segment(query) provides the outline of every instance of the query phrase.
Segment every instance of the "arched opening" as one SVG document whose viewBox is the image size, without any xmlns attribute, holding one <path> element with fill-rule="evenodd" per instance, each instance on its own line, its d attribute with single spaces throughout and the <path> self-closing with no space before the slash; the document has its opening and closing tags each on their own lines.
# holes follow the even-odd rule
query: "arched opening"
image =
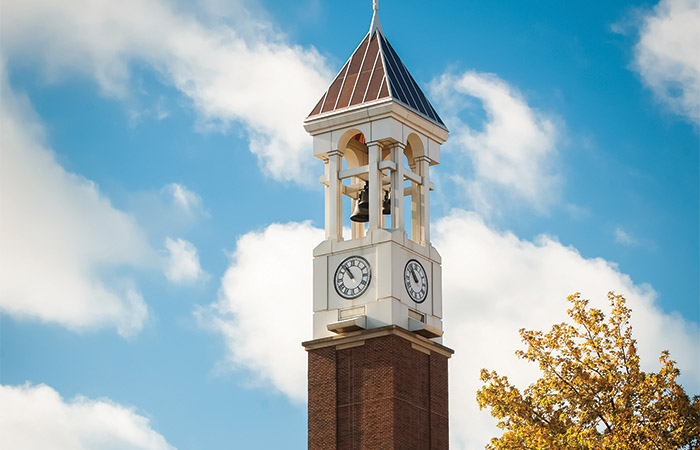
<svg viewBox="0 0 700 450">
<path fill-rule="evenodd" d="M 359 196 L 368 180 L 367 173 L 344 177 L 342 180 L 342 188 L 343 192 L 342 199 L 343 214 L 342 215 L 343 239 L 355 239 L 365 236 L 366 232 L 366 224 L 351 221 L 351 216 L 357 211 Z M 350 130 L 344 134 L 339 143 L 339 147 L 343 152 L 343 168 L 344 170 L 362 167 L 368 165 L 368 149 L 365 134 L 357 130 Z"/>
<path fill-rule="evenodd" d="M 422 184 L 422 180 L 427 179 L 427 165 L 425 162 L 425 146 L 423 140 L 415 133 L 408 134 L 404 156 L 404 168 L 413 174 L 405 178 L 404 185 L 405 192 L 404 203 L 404 229 L 411 240 L 417 243 L 422 244 L 427 240 L 426 208 L 428 203 L 429 187 Z"/>
<path fill-rule="evenodd" d="M 426 241 L 427 201 L 425 181 L 427 177 L 427 162 L 422 139 L 415 133 L 410 134 L 405 143 L 393 141 L 368 142 L 366 135 L 359 128 L 344 131 L 337 141 L 337 151 L 329 162 L 336 167 L 337 172 L 329 172 L 329 191 L 328 204 L 333 214 L 328 236 L 337 235 L 340 240 L 363 238 L 370 227 L 404 230 L 414 242 L 422 244 Z"/>
<path fill-rule="evenodd" d="M 407 143 L 406 147 L 407 151 L 406 157 L 407 156 L 412 165 L 415 159 L 422 156 L 425 156 L 425 150 L 423 142 L 419 136 L 415 133 L 410 133 L 407 139 Z"/>
</svg>

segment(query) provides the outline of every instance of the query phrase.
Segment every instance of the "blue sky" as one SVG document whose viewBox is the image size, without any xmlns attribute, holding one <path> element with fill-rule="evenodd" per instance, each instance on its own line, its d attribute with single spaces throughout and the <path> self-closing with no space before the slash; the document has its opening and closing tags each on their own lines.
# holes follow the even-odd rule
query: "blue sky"
<svg viewBox="0 0 700 450">
<path fill-rule="evenodd" d="M 322 163 L 314 158 L 302 122 L 369 28 L 372 2 L 209 0 L 199 2 L 82 0 L 66 2 L 2 0 L 0 20 L 0 123 L 0 399 L 0 444 L 15 448 L 56 448 L 301 449 L 306 447 L 305 356 L 300 343 L 311 336 L 311 250 L 323 237 Z M 439 165 L 431 171 L 433 243 L 444 258 L 445 344 L 456 350 L 450 368 L 452 449 L 481 449 L 496 431 L 487 412 L 479 412 L 474 398 L 481 366 L 496 369 L 524 386 L 538 374 L 514 357 L 520 327 L 544 329 L 565 318 L 565 296 L 578 291 L 602 309 L 609 289 L 627 295 L 645 370 L 655 370 L 659 351 L 668 348 L 680 367 L 686 392 L 700 393 L 699 331 L 700 3 L 696 0 L 633 2 L 440 2 L 381 0 L 380 15 L 386 36 L 451 130 Z M 283 274 L 284 283 L 272 283 L 270 273 Z"/>
</svg>

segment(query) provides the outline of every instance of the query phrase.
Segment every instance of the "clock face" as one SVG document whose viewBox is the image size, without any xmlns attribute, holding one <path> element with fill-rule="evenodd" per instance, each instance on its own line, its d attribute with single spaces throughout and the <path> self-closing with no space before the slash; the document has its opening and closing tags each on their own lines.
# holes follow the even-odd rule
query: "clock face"
<svg viewBox="0 0 700 450">
<path fill-rule="evenodd" d="M 336 291 L 341 297 L 348 299 L 353 299 L 364 293 L 370 284 L 371 276 L 370 266 L 366 259 L 359 256 L 351 256 L 342 261 L 336 270 L 334 278 L 334 283 Z"/>
<path fill-rule="evenodd" d="M 424 268 L 417 260 L 411 259 L 406 264 L 404 272 L 404 281 L 407 292 L 412 300 L 417 303 L 421 303 L 426 299 L 428 290 L 428 279 Z"/>
</svg>

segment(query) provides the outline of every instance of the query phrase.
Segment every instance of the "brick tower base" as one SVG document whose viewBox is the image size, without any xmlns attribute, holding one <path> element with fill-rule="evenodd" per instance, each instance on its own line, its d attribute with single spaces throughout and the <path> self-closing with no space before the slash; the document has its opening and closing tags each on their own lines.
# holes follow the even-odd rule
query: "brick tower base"
<svg viewBox="0 0 700 450">
<path fill-rule="evenodd" d="M 334 337 L 319 339 L 302 343 L 308 352 L 308 450 L 447 450 L 449 445 L 448 416 L 448 360 L 453 350 L 396 326 L 388 326 L 376 329 L 359 331 Z"/>
</svg>

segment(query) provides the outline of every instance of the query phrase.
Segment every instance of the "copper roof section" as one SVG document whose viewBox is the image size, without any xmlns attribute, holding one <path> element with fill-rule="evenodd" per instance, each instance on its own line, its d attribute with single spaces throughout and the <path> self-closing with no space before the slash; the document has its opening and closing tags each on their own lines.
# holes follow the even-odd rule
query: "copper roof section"
<svg viewBox="0 0 700 450">
<path fill-rule="evenodd" d="M 384 35 L 375 9 L 371 27 L 369 31 L 310 114 L 307 118 L 356 106 L 386 98 L 390 98 L 413 110 L 444 129 L 446 126 L 421 90 Z"/>
</svg>

